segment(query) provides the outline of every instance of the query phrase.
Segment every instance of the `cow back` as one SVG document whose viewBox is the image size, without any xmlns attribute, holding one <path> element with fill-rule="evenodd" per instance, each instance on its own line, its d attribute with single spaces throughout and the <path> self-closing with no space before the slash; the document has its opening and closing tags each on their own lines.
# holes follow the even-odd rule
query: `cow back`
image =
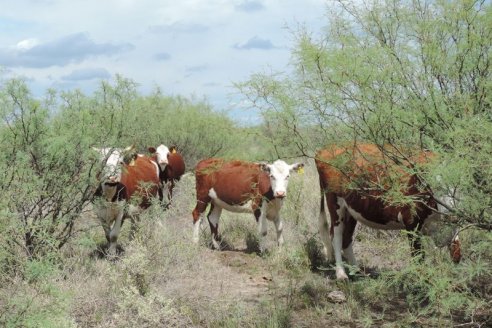
<svg viewBox="0 0 492 328">
<path fill-rule="evenodd" d="M 198 163 L 195 170 L 196 178 L 197 193 L 202 192 L 208 192 L 212 188 L 219 198 L 223 201 L 231 205 L 242 204 L 252 199 L 258 199 L 262 197 L 273 198 L 273 194 L 271 190 L 270 180 L 267 174 L 261 169 L 259 164 L 243 161 L 236 160 L 232 161 L 226 161 L 222 159 L 215 159 L 214 158 L 204 160 Z"/>
<path fill-rule="evenodd" d="M 366 219 L 376 223 L 383 224 L 396 219 L 399 215 L 408 228 L 419 223 L 420 218 L 424 219 L 432 214 L 432 208 L 437 209 L 436 204 L 428 187 L 422 186 L 416 174 L 410 174 L 411 170 L 403 165 L 396 165 L 393 160 L 387 157 L 376 145 L 368 144 L 358 144 L 345 147 L 332 145 L 318 152 L 315 159 L 316 165 L 319 175 L 321 188 L 326 192 L 332 193 L 344 198 L 351 208 L 364 215 Z M 417 201 L 393 203 L 391 191 L 395 186 L 399 186 L 402 195 L 416 197 Z M 414 163 L 424 163 L 429 159 L 426 154 L 420 153 L 408 160 Z"/>
<path fill-rule="evenodd" d="M 125 186 L 128 199 L 134 197 L 138 197 L 141 199 L 140 204 L 143 208 L 150 206 L 150 198 L 157 195 L 158 189 L 160 182 L 158 175 L 158 167 L 152 160 L 152 159 L 146 156 L 138 156 L 132 165 L 125 165 L 121 179 L 121 183 Z"/>
</svg>

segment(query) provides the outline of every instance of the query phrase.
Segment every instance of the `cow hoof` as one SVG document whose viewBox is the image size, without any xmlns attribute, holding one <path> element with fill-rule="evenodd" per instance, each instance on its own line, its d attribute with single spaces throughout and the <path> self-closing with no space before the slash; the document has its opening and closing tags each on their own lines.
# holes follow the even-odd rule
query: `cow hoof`
<svg viewBox="0 0 492 328">
<path fill-rule="evenodd" d="M 348 280 L 348 277 L 343 268 L 337 268 L 336 271 L 336 279 L 339 280 Z"/>
</svg>

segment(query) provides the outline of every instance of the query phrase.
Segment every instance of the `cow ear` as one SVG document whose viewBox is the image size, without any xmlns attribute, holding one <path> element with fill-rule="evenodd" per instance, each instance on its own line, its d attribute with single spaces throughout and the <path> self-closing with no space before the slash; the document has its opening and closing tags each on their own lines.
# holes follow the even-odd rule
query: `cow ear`
<svg viewBox="0 0 492 328">
<path fill-rule="evenodd" d="M 264 163 L 259 163 L 260 169 L 265 172 L 270 173 L 270 166 L 268 164 Z"/>
<path fill-rule="evenodd" d="M 294 163 L 296 164 L 291 165 L 291 170 L 295 170 L 297 173 L 302 174 L 304 173 L 304 164 L 302 163 Z"/>
<path fill-rule="evenodd" d="M 177 153 L 177 151 L 176 146 L 171 146 L 169 149 L 170 153 L 173 154 Z"/>
<path fill-rule="evenodd" d="M 156 148 L 154 147 L 148 147 L 148 151 L 153 154 L 154 153 L 156 152 Z"/>
</svg>

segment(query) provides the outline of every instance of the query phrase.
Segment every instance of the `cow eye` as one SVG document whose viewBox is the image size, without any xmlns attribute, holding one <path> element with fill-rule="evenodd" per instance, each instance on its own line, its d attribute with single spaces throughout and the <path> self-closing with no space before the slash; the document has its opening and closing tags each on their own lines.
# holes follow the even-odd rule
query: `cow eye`
<svg viewBox="0 0 492 328">
<path fill-rule="evenodd" d="M 271 178 L 275 180 L 275 176 L 272 174 L 270 174 L 270 178 Z"/>
<path fill-rule="evenodd" d="M 291 176 L 289 175 L 287 175 L 286 178 L 287 179 Z"/>
</svg>

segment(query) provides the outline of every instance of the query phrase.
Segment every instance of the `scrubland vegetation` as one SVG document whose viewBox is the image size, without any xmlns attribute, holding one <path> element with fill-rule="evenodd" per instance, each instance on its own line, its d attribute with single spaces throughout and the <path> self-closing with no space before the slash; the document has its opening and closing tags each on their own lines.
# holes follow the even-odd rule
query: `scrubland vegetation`
<svg viewBox="0 0 492 328">
<path fill-rule="evenodd" d="M 492 327 L 492 164 L 492 104 L 491 91 L 492 7 L 488 1 L 384 1 L 358 6 L 342 0 L 330 8 L 328 29 L 318 36 L 301 29 L 293 32 L 295 41 L 291 71 L 283 75 L 256 74 L 248 81 L 237 83 L 238 90 L 262 111 L 263 124 L 243 128 L 225 114 L 210 107 L 206 102 L 168 96 L 159 90 L 149 95 L 139 94 L 137 83 L 117 75 L 113 83 L 103 82 L 94 94 L 48 90 L 43 98 L 34 98 L 23 80 L 2 80 L 0 90 L 0 326 L 11 327 L 327 327 Z M 258 254 L 256 228 L 252 215 L 223 213 L 220 226 L 223 251 L 211 250 L 208 223 L 203 224 L 201 245 L 191 243 L 194 197 L 194 175 L 188 174 L 177 185 L 172 206 L 166 211 L 156 204 L 142 216 L 136 239 L 129 241 L 129 223 L 123 225 L 120 259 L 111 262 L 103 256 L 104 234 L 95 218 L 91 202 L 97 184 L 96 176 L 100 166 L 91 147 L 135 145 L 140 152 L 162 143 L 179 147 L 190 173 L 198 160 L 214 156 L 252 160 L 294 159 L 306 162 L 306 174 L 293 176 L 282 212 L 286 245 L 279 249 L 274 242 L 273 224 L 269 224 L 268 253 Z M 436 153 L 436 160 L 417 174 L 437 193 L 453 200 L 445 221 L 461 228 L 463 262 L 452 264 L 446 249 L 436 248 L 432 240 L 425 240 L 426 258 L 421 262 L 411 260 L 407 236 L 401 232 L 382 232 L 359 226 L 354 249 L 362 267 L 348 283 L 335 282 L 331 266 L 321 256 L 321 243 L 318 235 L 319 187 L 312 157 L 316 150 L 329 143 L 364 141 L 387 146 L 388 155 L 396 164 L 408 163 L 411 151 L 427 149 Z"/>
</svg>

